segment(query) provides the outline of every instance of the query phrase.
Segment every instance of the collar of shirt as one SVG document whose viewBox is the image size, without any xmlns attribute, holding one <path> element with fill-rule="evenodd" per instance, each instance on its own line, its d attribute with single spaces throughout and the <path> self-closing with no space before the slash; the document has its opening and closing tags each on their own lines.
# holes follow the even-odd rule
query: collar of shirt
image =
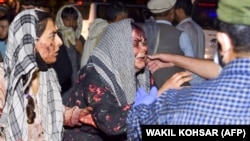
<svg viewBox="0 0 250 141">
<path fill-rule="evenodd" d="M 156 20 L 156 23 L 160 23 L 165 24 L 172 25 L 172 23 L 168 21 L 164 20 Z"/>
<path fill-rule="evenodd" d="M 227 64 L 223 69 L 221 73 L 221 75 L 226 75 L 230 74 L 233 75 L 235 74 L 239 74 L 239 72 L 246 74 L 250 74 L 250 69 L 249 71 L 250 64 L 249 66 L 250 62 L 250 58 L 238 58 L 234 60 Z"/>
<path fill-rule="evenodd" d="M 178 26 L 179 25 L 183 23 L 188 21 L 192 21 L 191 17 L 187 17 L 189 18 L 186 18 L 180 22 L 179 22 Z"/>
</svg>

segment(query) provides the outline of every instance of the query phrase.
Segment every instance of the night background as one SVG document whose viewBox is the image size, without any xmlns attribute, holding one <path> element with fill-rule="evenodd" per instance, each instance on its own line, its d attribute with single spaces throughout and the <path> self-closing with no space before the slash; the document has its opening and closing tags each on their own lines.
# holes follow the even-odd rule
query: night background
<svg viewBox="0 0 250 141">
<path fill-rule="evenodd" d="M 47 0 L 48 4 L 48 5 L 51 9 L 52 11 L 52 15 L 53 15 L 58 11 L 60 7 L 66 4 L 81 4 L 93 2 L 106 2 L 117 1 L 121 1 L 127 4 L 133 4 L 142 5 L 146 5 L 149 0 Z M 9 7 L 15 11 L 15 9 L 18 9 L 17 6 L 20 0 L 0 0 L 0 5 L 7 5 L 5 6 Z M 40 0 L 36 0 L 38 1 Z M 17 14 L 17 11 L 16 12 Z"/>
</svg>

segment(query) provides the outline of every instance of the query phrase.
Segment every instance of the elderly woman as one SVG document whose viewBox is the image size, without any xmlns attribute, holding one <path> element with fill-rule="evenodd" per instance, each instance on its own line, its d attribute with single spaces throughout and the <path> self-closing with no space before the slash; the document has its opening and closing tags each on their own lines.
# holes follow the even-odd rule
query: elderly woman
<svg viewBox="0 0 250 141">
<path fill-rule="evenodd" d="M 147 52 L 147 43 L 142 29 L 137 26 L 128 19 L 126 19 L 119 22 L 108 25 L 104 31 L 101 39 L 96 48 L 94 49 L 93 54 L 90 58 L 90 63 L 81 69 L 76 82 L 75 92 L 70 97 L 66 105 L 70 106 L 74 106 L 76 105 L 82 108 L 89 106 L 93 107 L 92 116 L 97 128 L 92 126 L 84 125 L 78 128 L 78 127 L 66 129 L 65 133 L 64 140 L 83 140 L 87 141 L 118 140 L 123 140 L 126 135 L 126 125 L 125 123 L 128 109 L 133 102 L 138 87 L 144 87 L 148 92 L 152 84 L 149 71 L 145 69 Z"/>
<path fill-rule="evenodd" d="M 200 85 L 194 86 L 180 90 L 172 90 L 166 91 L 151 104 L 140 103 L 145 100 L 140 100 L 140 102 L 134 101 L 139 106 L 134 106 L 128 114 L 127 124 L 129 128 L 128 135 L 129 140 L 141 140 L 142 136 L 142 132 L 140 129 L 140 125 L 248 125 L 250 124 L 250 114 L 249 110 L 250 104 L 250 64 L 250 20 L 245 20 L 246 17 L 250 17 L 250 5 L 245 6 L 245 3 L 249 2 L 249 0 L 243 0 L 239 2 L 234 0 L 219 0 L 217 12 L 218 14 L 218 20 L 217 39 L 221 46 L 220 48 L 221 62 L 225 65 L 218 77 L 204 82 Z M 168 57 L 163 54 L 154 57 L 155 62 L 164 57 Z M 224 129 L 227 126 L 223 126 Z"/>
<path fill-rule="evenodd" d="M 91 56 L 88 64 L 80 70 L 76 83 L 75 92 L 70 97 L 66 105 L 71 107 L 76 105 L 82 108 L 89 106 L 93 107 L 91 114 L 96 125 L 96 127 L 85 125 L 80 127 L 68 128 L 65 132 L 64 140 L 77 140 L 92 141 L 115 140 L 120 141 L 126 139 L 126 130 L 127 132 L 126 121 L 127 113 L 134 100 L 137 90 L 140 87 L 144 88 L 148 93 L 154 84 L 148 69 L 144 67 L 146 66 L 147 52 L 148 51 L 146 38 L 145 38 L 143 30 L 134 23 L 133 23 L 131 19 L 125 19 L 118 22 L 109 24 L 105 29 L 101 38 L 97 46 L 93 51 L 93 55 Z"/>
<path fill-rule="evenodd" d="M 60 88 L 57 77 L 53 68 L 51 68 L 51 63 L 55 63 L 59 48 L 63 44 L 57 33 L 57 28 L 56 28 L 52 18 L 46 13 L 38 10 L 25 10 L 18 14 L 10 25 L 6 56 L 4 60 L 4 68 L 6 75 L 7 86 L 6 101 L 1 118 L 2 123 L 1 124 L 5 129 L 6 140 L 15 141 L 21 140 L 26 141 L 46 141 L 50 140 L 57 141 L 62 141 L 63 124 L 68 126 L 81 125 L 79 121 L 81 117 L 87 118 L 90 109 L 80 109 L 77 107 L 68 108 L 63 106 L 60 92 Z"/>
</svg>

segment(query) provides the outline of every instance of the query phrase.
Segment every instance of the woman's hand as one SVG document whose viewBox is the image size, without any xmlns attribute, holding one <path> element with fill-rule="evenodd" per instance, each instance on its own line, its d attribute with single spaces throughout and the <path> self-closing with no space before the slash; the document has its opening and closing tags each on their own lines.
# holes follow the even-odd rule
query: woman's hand
<svg viewBox="0 0 250 141">
<path fill-rule="evenodd" d="M 95 128 L 96 126 L 96 124 L 95 124 L 93 119 L 91 113 L 93 109 L 90 107 L 88 107 L 84 109 L 83 108 L 79 116 L 79 121 L 82 123 L 94 126 Z"/>
<path fill-rule="evenodd" d="M 179 72 L 175 74 L 165 82 L 162 86 L 158 91 L 158 95 L 160 95 L 165 91 L 169 89 L 180 89 L 182 88 L 181 85 L 186 82 L 190 81 L 192 78 L 192 73 L 187 71 L 182 71 L 184 72 Z"/>
<path fill-rule="evenodd" d="M 74 126 L 80 126 L 84 123 L 85 124 L 87 124 L 95 126 L 95 125 L 92 118 L 91 113 L 93 109 L 91 107 L 87 107 L 82 109 L 79 109 L 78 106 L 75 106 L 71 108 L 69 107 L 65 107 L 64 118 L 64 125 L 67 126 L 73 127 Z"/>
</svg>

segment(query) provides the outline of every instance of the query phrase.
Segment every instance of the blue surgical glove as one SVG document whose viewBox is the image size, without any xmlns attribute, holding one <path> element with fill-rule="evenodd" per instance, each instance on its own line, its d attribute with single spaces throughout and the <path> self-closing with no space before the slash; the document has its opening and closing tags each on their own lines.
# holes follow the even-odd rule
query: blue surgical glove
<svg viewBox="0 0 250 141">
<path fill-rule="evenodd" d="M 133 107 L 137 106 L 138 105 L 143 104 L 148 105 L 152 103 L 156 100 L 157 96 L 158 89 L 157 91 L 157 89 L 154 85 L 151 89 L 149 94 L 146 92 L 144 88 L 140 87 L 136 93 L 136 95 Z"/>
</svg>

